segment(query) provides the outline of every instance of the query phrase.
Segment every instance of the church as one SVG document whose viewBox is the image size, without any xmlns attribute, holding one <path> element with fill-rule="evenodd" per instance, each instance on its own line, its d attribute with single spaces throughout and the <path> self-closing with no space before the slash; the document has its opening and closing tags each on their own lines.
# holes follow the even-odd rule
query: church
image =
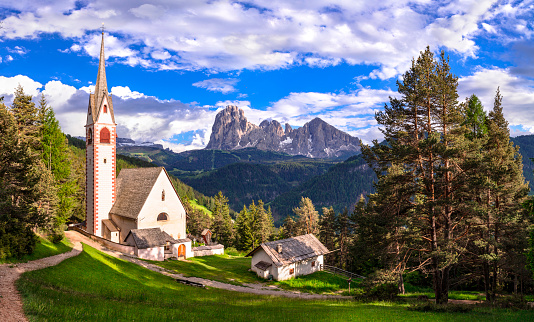
<svg viewBox="0 0 534 322">
<path fill-rule="evenodd" d="M 104 42 L 104 32 L 102 32 L 102 38 L 95 92 L 90 94 L 86 125 L 86 232 L 97 237 L 103 238 L 112 242 L 133 247 L 135 255 L 141 258 L 155 260 L 163 260 L 170 257 L 185 258 L 192 256 L 191 240 L 186 238 L 186 212 L 182 202 L 171 182 L 167 171 L 162 167 L 131 169 L 122 169 L 116 178 L 116 127 L 112 97 L 108 90 L 105 69 Z"/>
</svg>

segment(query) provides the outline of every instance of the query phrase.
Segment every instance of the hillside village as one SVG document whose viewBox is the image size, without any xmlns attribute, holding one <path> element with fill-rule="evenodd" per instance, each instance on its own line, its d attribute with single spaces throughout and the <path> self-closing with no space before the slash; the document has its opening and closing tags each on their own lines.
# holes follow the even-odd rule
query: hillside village
<svg viewBox="0 0 534 322">
<path fill-rule="evenodd" d="M 0 321 L 55 320 L 121 321 L 128 320 L 313 320 L 324 318 L 335 320 L 530 320 L 534 318 L 534 197 L 531 189 L 534 179 L 534 135 L 510 137 L 514 129 L 505 117 L 504 90 L 496 83 L 492 107 L 484 106 L 476 92 L 463 100 L 454 71 L 459 65 L 443 51 L 426 46 L 396 81 L 397 97 L 390 96 L 384 107 L 374 111 L 374 120 L 384 138 L 367 143 L 313 115 L 298 127 L 269 118 L 256 125 L 244 116 L 250 110 L 229 103 L 217 110 L 205 147 L 177 153 L 157 142 L 140 142 L 117 135 L 127 127 L 119 122 L 126 109 L 117 107 L 124 99 L 110 90 L 115 79 L 106 75 L 108 46 L 115 49 L 101 26 L 95 87 L 85 96 L 84 123 L 78 124 L 86 136 L 66 134 L 44 92 L 35 97 L 19 84 L 11 101 L 0 99 Z"/>
</svg>

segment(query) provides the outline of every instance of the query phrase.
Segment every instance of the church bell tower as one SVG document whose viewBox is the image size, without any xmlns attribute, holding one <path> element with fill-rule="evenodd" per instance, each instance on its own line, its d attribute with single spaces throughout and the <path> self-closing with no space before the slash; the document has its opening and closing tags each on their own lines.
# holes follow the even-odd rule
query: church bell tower
<svg viewBox="0 0 534 322">
<path fill-rule="evenodd" d="M 116 197 L 116 125 L 114 117 L 112 98 L 108 91 L 105 70 L 104 41 L 104 31 L 102 27 L 102 38 L 98 71 L 94 94 L 90 93 L 87 116 L 86 127 L 86 230 L 91 234 L 102 237 L 103 232 L 102 225 L 102 220 L 109 218 L 109 214 Z"/>
</svg>

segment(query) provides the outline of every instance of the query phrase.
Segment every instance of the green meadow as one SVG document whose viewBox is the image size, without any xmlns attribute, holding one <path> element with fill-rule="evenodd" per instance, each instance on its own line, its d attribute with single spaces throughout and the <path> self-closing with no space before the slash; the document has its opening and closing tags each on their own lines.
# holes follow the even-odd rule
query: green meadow
<svg viewBox="0 0 534 322">
<path fill-rule="evenodd" d="M 39 321 L 237 321 L 307 321 L 318 320 L 343 321 L 525 321 L 534 319 L 534 312 L 484 308 L 477 308 L 467 313 L 452 313 L 422 312 L 408 310 L 409 302 L 360 302 L 348 300 L 314 300 L 290 299 L 282 297 L 252 295 L 210 288 L 205 289 L 182 285 L 171 278 L 148 270 L 129 262 L 106 255 L 84 244 L 84 251 L 79 255 L 68 259 L 55 266 L 41 270 L 24 273 L 16 283 L 23 298 L 25 312 L 30 320 Z"/>
</svg>

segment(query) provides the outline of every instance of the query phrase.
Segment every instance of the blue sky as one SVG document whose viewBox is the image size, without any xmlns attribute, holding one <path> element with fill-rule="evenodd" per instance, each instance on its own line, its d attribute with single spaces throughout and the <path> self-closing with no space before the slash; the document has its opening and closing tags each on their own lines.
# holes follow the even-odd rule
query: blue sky
<svg viewBox="0 0 534 322">
<path fill-rule="evenodd" d="M 534 133 L 534 1 L 401 1 L 308 0 L 304 1 L 270 0 L 242 1 L 168 1 L 74 0 L 8 1 L 0 0 L 0 40 L 0 93 L 10 105 L 15 86 L 22 85 L 26 92 L 38 97 L 43 92 L 56 113 L 64 132 L 82 136 L 89 94 L 96 79 L 101 34 L 99 28 L 104 22 L 108 86 L 113 94 L 118 135 L 140 141 L 154 141 L 178 151 L 201 148 L 207 144 L 216 113 L 230 103 L 242 107 L 248 120 L 258 125 L 263 119 L 273 119 L 298 127 L 317 116 L 366 142 L 382 138 L 373 116 L 396 92 L 396 81 L 409 67 L 412 59 L 428 46 L 436 53 L 443 50 L 450 56 L 453 71 L 459 78 L 460 100 L 474 93 L 480 97 L 486 109 L 491 109 L 495 91 L 499 85 L 504 98 L 504 110 L 514 135 Z"/>
</svg>

